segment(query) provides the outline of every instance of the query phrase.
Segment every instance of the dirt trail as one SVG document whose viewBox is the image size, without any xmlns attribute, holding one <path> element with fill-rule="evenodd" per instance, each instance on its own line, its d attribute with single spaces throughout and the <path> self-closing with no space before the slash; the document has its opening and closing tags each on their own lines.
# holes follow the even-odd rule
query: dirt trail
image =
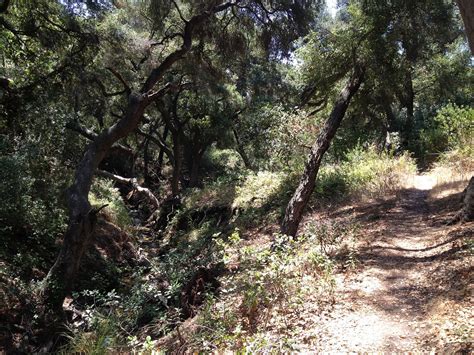
<svg viewBox="0 0 474 355">
<path fill-rule="evenodd" d="M 337 281 L 336 292 L 336 303 L 332 312 L 319 320 L 318 350 L 324 352 L 362 352 L 385 351 L 395 352 L 410 351 L 424 351 L 433 349 L 433 333 L 435 325 L 432 321 L 432 309 L 440 295 L 445 291 L 444 286 L 437 283 L 435 276 L 439 271 L 440 265 L 457 251 L 456 238 L 450 237 L 449 228 L 441 224 L 435 225 L 429 215 L 430 209 L 427 203 L 427 196 L 433 183 L 429 176 L 415 177 L 414 188 L 401 192 L 395 201 L 372 208 L 361 217 L 367 220 L 363 225 L 365 232 L 366 244 L 359 250 L 360 270 L 349 276 L 340 275 Z"/>
</svg>

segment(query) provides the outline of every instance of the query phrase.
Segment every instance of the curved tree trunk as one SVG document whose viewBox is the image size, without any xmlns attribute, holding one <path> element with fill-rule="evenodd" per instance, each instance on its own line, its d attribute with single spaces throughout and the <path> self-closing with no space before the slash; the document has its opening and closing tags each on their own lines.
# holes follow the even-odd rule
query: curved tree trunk
<svg viewBox="0 0 474 355">
<path fill-rule="evenodd" d="M 237 152 L 238 152 L 242 159 L 246 168 L 250 170 L 253 170 L 253 166 L 248 156 L 245 151 L 243 144 L 242 144 L 238 133 L 235 127 L 232 128 L 236 144 Z"/>
<path fill-rule="evenodd" d="M 323 156 L 329 147 L 332 140 L 342 120 L 349 105 L 351 99 L 359 88 L 363 80 L 364 72 L 363 68 L 356 68 L 343 90 L 341 91 L 330 115 L 312 148 L 302 176 L 298 186 L 287 206 L 285 215 L 281 227 L 281 233 L 291 236 L 295 236 L 302 218 L 303 212 L 315 187 L 315 182 Z"/>
<path fill-rule="evenodd" d="M 116 124 L 102 132 L 88 147 L 80 163 L 76 169 L 73 183 L 68 190 L 69 223 L 60 252 L 54 264 L 43 282 L 43 292 L 46 302 L 55 308 L 59 308 L 67 292 L 71 289 L 74 278 L 78 270 L 82 256 L 88 244 L 95 223 L 97 211 L 93 210 L 88 200 L 88 196 L 96 169 L 112 145 L 121 138 L 125 136 L 135 128 L 142 116 L 147 103 L 146 95 L 132 94 L 129 99 L 128 107 L 125 115 Z"/>
<path fill-rule="evenodd" d="M 471 52 L 474 56 L 474 0 L 457 0 L 457 2 L 464 24 L 467 37 Z"/>
<path fill-rule="evenodd" d="M 204 143 L 204 146 L 199 149 L 196 150 L 193 154 L 191 170 L 190 177 L 190 187 L 199 187 L 200 183 L 199 175 L 199 171 L 201 164 L 202 158 L 207 148 L 207 147 Z"/>
<path fill-rule="evenodd" d="M 192 49 L 192 38 L 195 27 L 202 23 L 213 14 L 231 7 L 235 3 L 225 3 L 214 7 L 195 16 L 186 22 L 183 35 L 183 43 L 181 47 L 168 55 L 161 64 L 152 70 L 139 93 L 133 93 L 120 76 L 128 94 L 128 103 L 123 117 L 114 125 L 106 129 L 89 144 L 83 157 L 76 169 L 73 183 L 68 190 L 69 221 L 60 252 L 54 264 L 43 281 L 42 292 L 45 304 L 54 309 L 61 309 L 65 297 L 71 289 L 83 255 L 89 242 L 95 223 L 97 211 L 92 209 L 88 200 L 88 196 L 96 169 L 113 144 L 136 129 L 143 115 L 145 109 L 148 105 L 162 97 L 171 85 L 167 85 L 155 92 L 153 91 L 155 86 L 164 76 L 167 71 L 180 59 Z M 111 70 L 117 77 L 118 74 Z"/>
</svg>

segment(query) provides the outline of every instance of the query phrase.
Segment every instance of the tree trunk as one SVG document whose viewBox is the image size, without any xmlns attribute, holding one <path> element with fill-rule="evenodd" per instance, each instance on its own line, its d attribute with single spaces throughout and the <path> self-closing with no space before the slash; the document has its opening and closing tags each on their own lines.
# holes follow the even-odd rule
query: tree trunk
<svg viewBox="0 0 474 355">
<path fill-rule="evenodd" d="M 143 150 L 143 160 L 144 164 L 143 171 L 144 181 L 145 185 L 149 186 L 150 185 L 149 166 L 149 139 L 145 138 L 145 142 Z"/>
<path fill-rule="evenodd" d="M 250 170 L 253 170 L 253 167 L 249 158 L 245 151 L 244 147 L 241 142 L 237 131 L 236 128 L 233 128 L 233 132 L 236 143 L 237 151 L 242 158 L 243 161 L 246 168 Z"/>
<path fill-rule="evenodd" d="M 164 148 L 160 148 L 158 159 L 158 163 L 159 173 L 161 176 L 161 170 L 163 166 L 163 162 L 164 156 L 165 151 Z M 167 142 L 166 141 L 168 135 L 169 129 L 168 125 L 165 125 L 164 131 L 163 134 L 163 142 Z"/>
<path fill-rule="evenodd" d="M 198 150 L 193 154 L 192 163 L 190 177 L 190 187 L 198 187 L 199 185 L 199 172 L 200 164 L 206 148 L 202 148 Z"/>
<path fill-rule="evenodd" d="M 469 222 L 474 220 L 474 176 L 472 177 L 471 177 L 470 181 L 466 189 L 464 197 L 463 214 L 463 221 Z"/>
<path fill-rule="evenodd" d="M 462 201 L 462 205 L 461 210 L 446 224 L 451 225 L 460 222 L 469 222 L 474 220 L 474 175 L 470 180 L 467 187 L 463 192 Z"/>
<path fill-rule="evenodd" d="M 125 115 L 118 122 L 108 129 L 104 130 L 88 147 L 76 170 L 73 183 L 68 190 L 69 221 L 60 252 L 54 264 L 43 282 L 43 294 L 45 302 L 55 309 L 60 309 L 64 298 L 71 289 L 80 264 L 81 259 L 88 244 L 95 224 L 97 211 L 93 210 L 88 200 L 88 195 L 92 184 L 94 173 L 112 145 L 117 141 L 135 129 L 147 104 L 146 96 L 139 94 L 131 94 Z"/>
<path fill-rule="evenodd" d="M 172 179 L 171 186 L 173 198 L 179 195 L 179 183 L 181 176 L 182 165 L 183 157 L 181 150 L 181 143 L 180 134 L 177 130 L 176 132 L 172 132 L 173 138 L 173 151 L 174 161 Z"/>
<path fill-rule="evenodd" d="M 472 55 L 474 55 L 474 0 L 456 0 L 463 20 L 468 41 Z"/>
<path fill-rule="evenodd" d="M 404 105 L 407 111 L 407 117 L 404 128 L 405 146 L 407 146 L 410 141 L 413 134 L 414 120 L 414 104 L 415 96 L 411 71 L 410 67 L 406 80 L 405 85 L 405 92 Z"/>
<path fill-rule="evenodd" d="M 42 292 L 44 302 L 53 309 L 61 309 L 65 297 L 71 289 L 83 255 L 90 239 L 95 222 L 97 211 L 92 210 L 88 199 L 88 195 L 92 184 L 94 173 L 112 145 L 120 139 L 126 136 L 137 128 L 146 107 L 160 98 L 167 92 L 171 85 L 167 85 L 161 89 L 154 92 L 155 85 L 160 81 L 172 66 L 191 50 L 194 29 L 214 14 L 233 6 L 232 2 L 218 5 L 193 17 L 185 23 L 182 46 L 167 56 L 160 64 L 151 71 L 139 93 L 132 93 L 130 87 L 123 81 L 128 97 L 128 103 L 123 117 L 112 126 L 106 129 L 89 144 L 81 161 L 76 169 L 73 183 L 68 190 L 68 198 L 69 218 L 68 225 L 60 252 L 54 264 L 43 281 Z"/>
<path fill-rule="evenodd" d="M 312 148 L 302 176 L 298 186 L 287 206 L 285 215 L 281 227 L 281 233 L 291 236 L 295 236 L 302 218 L 303 212 L 314 189 L 315 182 L 322 159 L 330 144 L 342 120 L 349 105 L 351 99 L 359 88 L 363 80 L 364 72 L 364 68 L 356 68 L 354 72 L 344 88 L 340 93 L 331 113 Z"/>
</svg>

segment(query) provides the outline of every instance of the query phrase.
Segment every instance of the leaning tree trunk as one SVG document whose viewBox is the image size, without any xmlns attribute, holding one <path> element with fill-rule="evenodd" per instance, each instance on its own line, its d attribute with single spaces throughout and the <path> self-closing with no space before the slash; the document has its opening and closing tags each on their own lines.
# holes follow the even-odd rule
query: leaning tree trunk
<svg viewBox="0 0 474 355">
<path fill-rule="evenodd" d="M 128 102 L 124 115 L 117 123 L 105 130 L 88 146 L 84 155 L 76 170 L 73 183 L 68 190 L 69 221 L 60 252 L 54 264 L 43 282 L 42 292 L 45 304 L 54 309 L 61 309 L 64 298 L 70 292 L 82 258 L 90 239 L 94 227 L 97 211 L 92 209 L 88 199 L 88 195 L 92 184 L 94 173 L 112 145 L 120 139 L 126 136 L 137 128 L 146 107 L 159 99 L 173 86 L 170 84 L 157 91 L 153 91 L 155 86 L 164 76 L 172 66 L 191 50 L 193 32 L 196 26 L 202 23 L 212 15 L 233 6 L 235 4 L 230 2 L 218 5 L 191 18 L 186 23 L 182 37 L 184 42 L 181 47 L 168 55 L 161 64 L 152 70 L 139 93 L 132 93 L 130 87 L 120 78 L 125 87 L 128 94 Z"/>
<path fill-rule="evenodd" d="M 308 160 L 298 186 L 287 206 L 285 215 L 281 227 L 281 233 L 291 236 L 295 236 L 302 218 L 303 212 L 315 187 L 315 182 L 322 159 L 330 144 L 342 120 L 349 105 L 351 99 L 359 88 L 363 80 L 364 74 L 364 69 L 357 67 L 336 101 L 329 117 L 311 149 Z"/>
<path fill-rule="evenodd" d="M 474 55 L 474 0 L 456 0 L 465 26 L 465 30 L 470 48 L 473 55 Z"/>
<path fill-rule="evenodd" d="M 190 178 L 189 185 L 191 188 L 200 186 L 199 185 L 199 172 L 200 164 L 202 156 L 199 151 L 193 154 L 193 156 L 191 166 Z"/>
<path fill-rule="evenodd" d="M 129 99 L 128 108 L 123 118 L 110 128 L 103 131 L 88 147 L 80 163 L 76 169 L 73 183 L 68 190 L 69 221 L 60 252 L 55 262 L 43 283 L 43 293 L 46 303 L 53 308 L 60 308 L 66 294 L 70 291 L 82 257 L 90 239 L 96 219 L 97 210 L 92 209 L 88 200 L 88 196 L 96 169 L 112 145 L 127 134 L 134 130 L 142 116 L 147 103 L 147 95 L 132 94 Z"/>
</svg>

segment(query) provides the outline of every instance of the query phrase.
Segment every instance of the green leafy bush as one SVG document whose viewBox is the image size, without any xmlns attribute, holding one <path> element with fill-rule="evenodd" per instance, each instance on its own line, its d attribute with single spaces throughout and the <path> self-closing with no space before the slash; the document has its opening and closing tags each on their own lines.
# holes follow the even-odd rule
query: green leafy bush
<svg viewBox="0 0 474 355">
<path fill-rule="evenodd" d="M 395 157 L 391 153 L 383 152 L 379 152 L 373 147 L 365 149 L 359 146 L 349 152 L 342 163 L 335 165 L 324 165 L 319 175 L 316 187 L 316 195 L 325 199 L 335 199 L 347 196 L 361 196 L 372 197 L 383 193 L 392 191 L 402 186 L 406 177 L 416 171 L 416 166 L 413 159 L 406 153 L 399 156 Z"/>
<path fill-rule="evenodd" d="M 439 110 L 433 120 L 429 127 L 421 131 L 420 136 L 421 143 L 425 153 L 438 153 L 456 149 L 464 149 L 473 145 L 474 127 L 474 108 L 461 106 L 450 103 Z"/>
<path fill-rule="evenodd" d="M 33 268 L 46 269 L 55 250 L 54 242 L 63 231 L 65 227 L 65 211 L 61 198 L 64 181 L 47 159 L 37 155 L 36 146 L 31 142 L 26 142 L 16 147 L 11 146 L 6 140 L 0 139 L 0 189 L 0 197 L 3 201 L 0 205 L 0 258 L 13 261 L 19 272 L 27 272 Z"/>
<path fill-rule="evenodd" d="M 113 223 L 124 229 L 125 229 L 131 225 L 131 220 L 130 216 L 118 189 L 114 187 L 113 182 L 107 179 L 96 179 L 93 184 L 89 196 L 89 200 L 92 206 L 97 207 L 108 205 L 106 208 L 106 213 Z"/>
</svg>

